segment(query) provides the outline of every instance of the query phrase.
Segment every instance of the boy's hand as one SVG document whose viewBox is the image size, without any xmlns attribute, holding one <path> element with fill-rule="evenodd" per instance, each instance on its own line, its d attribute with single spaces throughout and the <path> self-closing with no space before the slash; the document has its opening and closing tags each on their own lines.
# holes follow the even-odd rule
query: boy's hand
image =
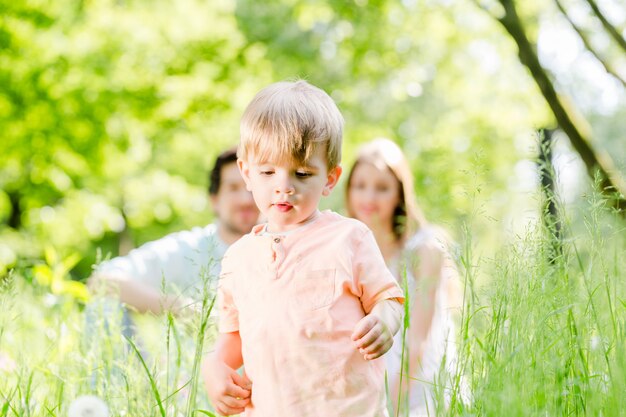
<svg viewBox="0 0 626 417">
<path fill-rule="evenodd" d="M 352 338 L 356 343 L 356 347 L 366 360 L 371 360 L 380 357 L 390 349 L 393 343 L 393 335 L 387 326 L 379 317 L 369 314 L 359 321 L 355 327 Z"/>
<path fill-rule="evenodd" d="M 358 322 L 352 335 L 352 340 L 355 341 L 356 347 L 363 356 L 365 360 L 371 360 L 380 357 L 390 349 L 393 343 L 393 337 L 399 328 L 402 311 L 402 306 L 397 300 L 384 300 L 376 304 L 372 311 Z"/>
<path fill-rule="evenodd" d="M 203 367 L 203 375 L 207 389 L 208 395 L 217 412 L 223 416 L 243 413 L 246 407 L 250 402 L 252 382 L 244 375 L 239 375 L 236 371 L 220 361 L 209 358 Z"/>
</svg>

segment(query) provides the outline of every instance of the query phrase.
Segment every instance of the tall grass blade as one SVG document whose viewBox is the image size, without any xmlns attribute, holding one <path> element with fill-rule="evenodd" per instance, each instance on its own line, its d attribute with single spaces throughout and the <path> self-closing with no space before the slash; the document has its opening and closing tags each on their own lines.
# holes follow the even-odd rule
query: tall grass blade
<svg viewBox="0 0 626 417">
<path fill-rule="evenodd" d="M 124 335 L 125 338 L 136 354 L 149 380 L 152 391 L 159 407 L 159 410 L 161 414 L 161 417 L 168 417 L 165 410 L 155 381 L 142 355 L 139 350 L 135 344 L 128 336 Z"/>
</svg>

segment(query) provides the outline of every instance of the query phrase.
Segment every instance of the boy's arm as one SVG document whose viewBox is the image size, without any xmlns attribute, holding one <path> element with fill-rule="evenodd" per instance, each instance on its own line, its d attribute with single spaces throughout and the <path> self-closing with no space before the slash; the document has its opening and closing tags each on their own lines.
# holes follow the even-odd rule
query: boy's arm
<svg viewBox="0 0 626 417">
<path fill-rule="evenodd" d="M 364 311 L 368 314 L 356 323 L 352 336 L 352 340 L 366 360 L 378 358 L 390 349 L 393 343 L 393 337 L 399 329 L 403 310 L 404 295 L 396 280 L 387 267 L 372 232 L 366 228 L 355 244 L 353 261 L 354 267 L 354 279 L 360 291 L 360 298 Z"/>
<path fill-rule="evenodd" d="M 244 364 L 241 351 L 241 339 L 238 331 L 230 333 L 220 333 L 217 340 L 215 350 L 207 355 L 202 366 L 202 372 L 208 395 L 218 413 L 225 416 L 242 413 L 250 401 L 252 382 L 244 375 L 239 375 L 236 370 Z"/>
<path fill-rule="evenodd" d="M 403 305 L 396 299 L 384 299 L 375 304 L 370 313 L 360 320 L 355 327 L 352 338 L 360 352 L 366 360 L 371 360 L 380 357 L 390 349 L 393 343 L 393 337 L 400 328 Z"/>
</svg>

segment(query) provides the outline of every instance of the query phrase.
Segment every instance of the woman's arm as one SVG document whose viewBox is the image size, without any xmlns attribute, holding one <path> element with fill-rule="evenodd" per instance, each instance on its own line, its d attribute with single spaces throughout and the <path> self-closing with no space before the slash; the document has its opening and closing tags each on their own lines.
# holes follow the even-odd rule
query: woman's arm
<svg viewBox="0 0 626 417">
<path fill-rule="evenodd" d="M 434 245 L 425 245 L 417 249 L 414 254 L 413 265 L 409 265 L 414 275 L 416 282 L 415 294 L 411 299 L 409 317 L 410 329 L 408 333 L 409 351 L 409 375 L 415 376 L 419 370 L 424 351 L 424 345 L 430 331 L 435 310 L 436 299 L 444 264 L 444 255 L 441 249 Z"/>
</svg>

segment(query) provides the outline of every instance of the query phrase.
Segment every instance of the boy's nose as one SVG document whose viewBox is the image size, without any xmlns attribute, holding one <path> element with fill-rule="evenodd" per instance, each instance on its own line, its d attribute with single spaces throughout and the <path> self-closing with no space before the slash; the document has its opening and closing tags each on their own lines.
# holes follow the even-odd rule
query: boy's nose
<svg viewBox="0 0 626 417">
<path fill-rule="evenodd" d="M 281 179 L 279 178 L 276 185 L 275 190 L 276 194 L 286 194 L 290 195 L 294 193 L 295 193 L 295 188 L 291 181 L 290 182 L 288 178 Z"/>
<path fill-rule="evenodd" d="M 276 188 L 276 193 L 279 194 L 286 194 L 291 195 L 295 193 L 295 188 L 294 186 L 289 184 L 284 184 L 286 185 L 282 185 Z"/>
</svg>

